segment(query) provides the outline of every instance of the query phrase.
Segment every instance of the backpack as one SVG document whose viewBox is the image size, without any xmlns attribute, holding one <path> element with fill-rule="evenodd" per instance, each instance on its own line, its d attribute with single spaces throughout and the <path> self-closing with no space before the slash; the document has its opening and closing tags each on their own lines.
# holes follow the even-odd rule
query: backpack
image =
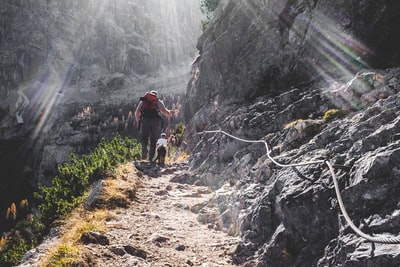
<svg viewBox="0 0 400 267">
<path fill-rule="evenodd" d="M 139 98 L 142 102 L 142 110 L 141 108 L 142 116 L 145 117 L 157 117 L 159 116 L 158 111 L 158 99 L 156 95 L 149 93 L 151 92 L 146 92 L 144 96 Z"/>
</svg>

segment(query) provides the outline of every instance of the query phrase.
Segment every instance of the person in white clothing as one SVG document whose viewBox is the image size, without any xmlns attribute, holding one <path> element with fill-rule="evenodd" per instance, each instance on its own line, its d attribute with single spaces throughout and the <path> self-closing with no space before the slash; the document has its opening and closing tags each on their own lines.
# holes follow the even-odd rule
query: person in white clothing
<svg viewBox="0 0 400 267">
<path fill-rule="evenodd" d="M 167 152 L 168 144 L 168 140 L 166 134 L 167 133 L 161 133 L 160 137 L 157 141 L 156 146 L 157 156 L 156 161 L 158 161 L 159 165 L 162 166 L 165 164 L 165 159 Z"/>
</svg>

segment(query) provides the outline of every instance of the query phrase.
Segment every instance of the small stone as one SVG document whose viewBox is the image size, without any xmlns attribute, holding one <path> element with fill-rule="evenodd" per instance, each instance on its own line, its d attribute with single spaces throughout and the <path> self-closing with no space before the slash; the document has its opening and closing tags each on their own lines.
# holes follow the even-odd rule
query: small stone
<svg viewBox="0 0 400 267">
<path fill-rule="evenodd" d="M 89 243 L 96 244 L 105 245 L 109 245 L 109 240 L 106 236 L 96 232 L 86 232 L 82 234 L 80 239 L 83 244 L 91 244 Z"/>
<path fill-rule="evenodd" d="M 133 256 L 139 257 L 145 259 L 147 258 L 147 254 L 146 251 L 142 250 L 143 249 L 136 248 L 130 245 L 125 245 L 127 246 L 124 246 L 125 251 L 129 254 Z"/>
<path fill-rule="evenodd" d="M 126 254 L 126 252 L 124 248 L 123 247 L 115 246 L 114 247 L 110 247 L 109 250 L 113 253 L 119 256 L 122 256 Z"/>
<path fill-rule="evenodd" d="M 155 192 L 155 195 L 160 195 L 160 196 L 168 194 L 168 191 L 166 190 L 162 190 Z"/>
<path fill-rule="evenodd" d="M 169 237 L 164 236 L 157 234 L 153 234 L 150 238 L 151 241 L 157 243 L 163 243 L 169 240 Z"/>
<path fill-rule="evenodd" d="M 175 249 L 178 251 L 184 251 L 186 248 L 186 246 L 182 244 L 178 245 Z"/>
</svg>

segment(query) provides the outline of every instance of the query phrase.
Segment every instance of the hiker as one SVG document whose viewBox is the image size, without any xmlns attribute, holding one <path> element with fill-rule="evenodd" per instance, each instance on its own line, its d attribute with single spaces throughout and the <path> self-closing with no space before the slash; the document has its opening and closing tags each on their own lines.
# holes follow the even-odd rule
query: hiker
<svg viewBox="0 0 400 267">
<path fill-rule="evenodd" d="M 171 116 L 174 111 L 167 109 L 162 101 L 158 99 L 158 95 L 157 91 L 152 91 L 146 93 L 140 100 L 135 112 L 135 119 L 139 129 L 141 130 L 141 134 L 142 156 L 143 161 L 148 157 L 152 162 L 155 154 L 156 142 L 160 134 L 162 126 L 162 122 L 161 113 L 167 116 Z M 148 144 L 150 138 L 150 148 L 148 151 Z"/>
<path fill-rule="evenodd" d="M 165 158 L 167 154 L 168 145 L 168 141 L 166 133 L 161 133 L 160 137 L 157 141 L 156 145 L 157 157 L 155 160 L 156 162 L 157 160 L 160 166 L 164 166 L 165 162 Z"/>
</svg>

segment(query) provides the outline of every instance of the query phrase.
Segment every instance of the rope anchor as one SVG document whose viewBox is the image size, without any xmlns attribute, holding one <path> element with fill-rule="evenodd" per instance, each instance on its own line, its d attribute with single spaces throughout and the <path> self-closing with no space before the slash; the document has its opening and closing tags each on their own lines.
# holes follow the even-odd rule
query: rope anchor
<svg viewBox="0 0 400 267">
<path fill-rule="evenodd" d="M 282 164 L 276 161 L 270 154 L 271 152 L 266 141 L 264 140 L 249 140 L 240 138 L 232 135 L 222 130 L 211 130 L 201 132 L 198 134 L 217 133 L 221 133 L 239 141 L 250 143 L 264 143 L 266 148 L 267 153 L 267 157 L 276 165 L 282 167 L 292 167 L 308 165 L 313 164 L 326 164 L 331 174 L 334 185 L 336 196 L 339 204 L 340 210 L 349 226 L 356 234 L 365 239 L 369 241 L 377 243 L 394 244 L 400 244 L 400 236 L 392 237 L 376 236 L 372 236 L 365 233 L 360 230 L 352 221 L 345 208 L 340 191 L 338 180 L 335 172 L 333 168 L 341 169 L 346 171 L 350 171 L 350 167 L 346 166 L 332 164 L 328 161 L 323 160 L 319 160 L 306 162 L 290 164 Z"/>
</svg>

